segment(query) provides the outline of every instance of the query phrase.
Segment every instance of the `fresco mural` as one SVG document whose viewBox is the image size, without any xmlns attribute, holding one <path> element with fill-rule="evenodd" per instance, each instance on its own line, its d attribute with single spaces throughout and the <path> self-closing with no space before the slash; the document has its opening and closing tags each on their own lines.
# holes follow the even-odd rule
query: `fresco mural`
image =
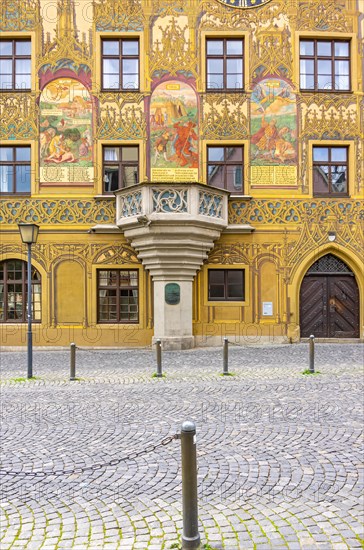
<svg viewBox="0 0 364 550">
<path fill-rule="evenodd" d="M 152 181 L 198 181 L 198 111 L 196 94 L 192 87 L 187 84 L 177 80 L 171 80 L 158 85 L 152 95 L 150 107 L 150 155 L 151 177 Z"/>
<path fill-rule="evenodd" d="M 266 78 L 257 83 L 252 92 L 251 99 L 251 170 L 252 185 L 297 185 L 296 171 L 297 155 L 296 97 L 289 83 L 279 78 Z"/>
<path fill-rule="evenodd" d="M 75 79 L 67 78 L 61 78 L 51 82 L 43 89 L 40 99 L 40 132 L 39 139 L 40 149 L 39 153 L 40 163 L 40 182 L 43 183 L 56 180 L 57 183 L 92 182 L 93 178 L 92 121 L 92 103 L 90 95 L 84 85 Z"/>
</svg>

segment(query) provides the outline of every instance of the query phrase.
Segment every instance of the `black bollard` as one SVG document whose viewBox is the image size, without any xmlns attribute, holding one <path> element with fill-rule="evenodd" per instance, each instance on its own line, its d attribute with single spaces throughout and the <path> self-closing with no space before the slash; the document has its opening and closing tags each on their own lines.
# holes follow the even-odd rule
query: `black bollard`
<svg viewBox="0 0 364 550">
<path fill-rule="evenodd" d="M 157 369 L 157 377 L 161 377 L 163 376 L 162 371 L 162 354 L 161 341 L 162 340 L 158 339 L 156 341 L 156 349 Z"/>
<path fill-rule="evenodd" d="M 224 339 L 223 346 L 223 375 L 227 375 L 229 374 L 228 369 L 228 338 L 225 337 Z"/>
<path fill-rule="evenodd" d="M 310 373 L 314 373 L 315 371 L 315 352 L 314 348 L 315 344 L 315 339 L 314 335 L 310 335 L 309 344 L 309 371 Z"/>
<path fill-rule="evenodd" d="M 186 421 L 182 424 L 181 433 L 181 446 L 182 468 L 182 497 L 183 519 L 182 549 L 198 549 L 200 546 L 200 536 L 198 530 L 198 509 L 197 486 L 197 469 L 196 446 L 196 427 L 193 421 Z"/>
<path fill-rule="evenodd" d="M 71 342 L 70 347 L 70 381 L 72 381 L 76 380 L 76 344 Z"/>
</svg>

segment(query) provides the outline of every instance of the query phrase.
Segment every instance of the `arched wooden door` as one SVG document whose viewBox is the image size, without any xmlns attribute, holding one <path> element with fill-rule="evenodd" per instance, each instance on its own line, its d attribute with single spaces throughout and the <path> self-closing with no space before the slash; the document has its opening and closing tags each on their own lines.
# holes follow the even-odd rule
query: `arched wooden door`
<svg viewBox="0 0 364 550">
<path fill-rule="evenodd" d="M 301 337 L 309 337 L 312 333 L 315 337 L 328 338 L 359 338 L 359 291 L 354 275 L 348 266 L 332 254 L 328 254 L 317 261 L 309 268 L 302 282 L 300 293 L 300 319 Z"/>
</svg>

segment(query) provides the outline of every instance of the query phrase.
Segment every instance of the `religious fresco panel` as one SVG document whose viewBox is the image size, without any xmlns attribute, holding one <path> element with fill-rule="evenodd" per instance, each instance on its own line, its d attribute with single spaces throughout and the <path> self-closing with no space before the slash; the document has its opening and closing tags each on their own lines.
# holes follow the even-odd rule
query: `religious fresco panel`
<svg viewBox="0 0 364 550">
<path fill-rule="evenodd" d="M 260 80 L 254 88 L 251 97 L 251 180 L 252 186 L 297 186 L 297 117 L 296 96 L 293 92 L 290 84 L 284 80 L 272 77 Z"/>
<path fill-rule="evenodd" d="M 40 134 L 39 138 L 40 146 L 39 156 L 40 160 L 40 184 L 54 182 L 63 184 L 84 183 L 93 183 L 94 171 L 93 165 L 92 112 L 92 102 L 90 94 L 83 84 L 73 78 L 59 78 L 46 85 L 41 94 L 40 101 Z"/>
<path fill-rule="evenodd" d="M 178 80 L 169 80 L 158 85 L 155 89 L 151 98 L 149 123 L 150 127 L 150 155 L 151 181 L 198 181 L 198 111 L 196 94 L 191 86 Z"/>
</svg>

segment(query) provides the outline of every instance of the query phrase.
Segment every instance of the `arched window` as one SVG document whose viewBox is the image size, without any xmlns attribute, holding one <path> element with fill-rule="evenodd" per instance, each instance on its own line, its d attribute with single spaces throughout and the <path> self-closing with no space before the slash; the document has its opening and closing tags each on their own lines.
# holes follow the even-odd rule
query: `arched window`
<svg viewBox="0 0 364 550">
<path fill-rule="evenodd" d="M 7 260 L 0 263 L 0 322 L 27 322 L 27 262 L 20 260 Z M 32 320 L 36 322 L 41 322 L 41 277 L 38 271 L 32 266 Z"/>
</svg>

